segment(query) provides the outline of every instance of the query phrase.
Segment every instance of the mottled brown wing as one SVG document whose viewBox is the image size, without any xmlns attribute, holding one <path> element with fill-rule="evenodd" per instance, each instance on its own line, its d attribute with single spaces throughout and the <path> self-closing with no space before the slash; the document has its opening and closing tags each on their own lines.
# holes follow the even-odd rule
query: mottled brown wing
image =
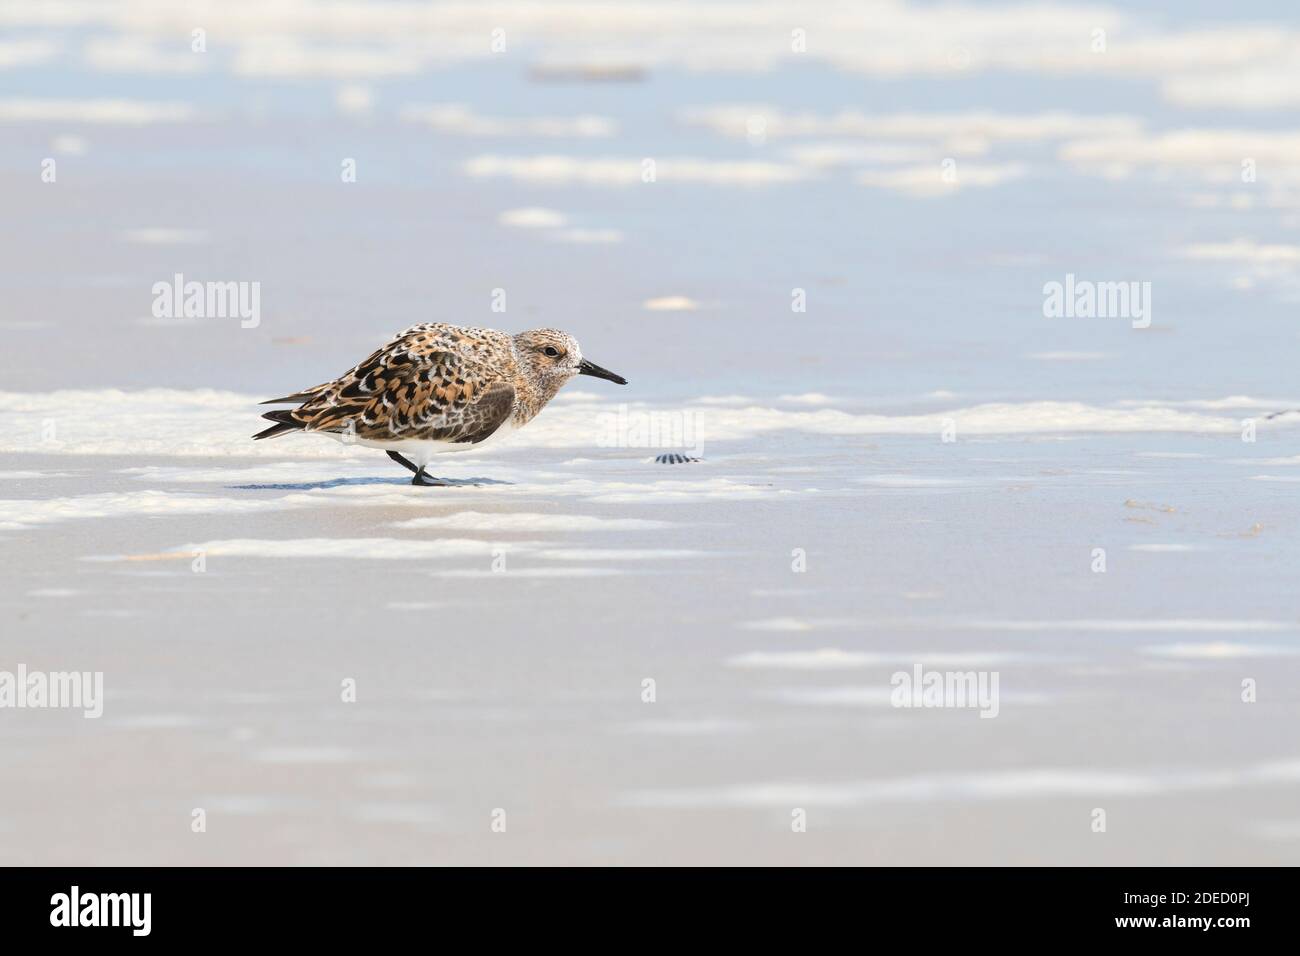
<svg viewBox="0 0 1300 956">
<path fill-rule="evenodd" d="M 438 348 L 436 342 L 399 339 L 372 355 L 328 389 L 292 412 L 307 431 L 352 432 L 356 437 L 371 440 L 426 440 L 456 442 L 478 442 L 487 437 L 510 417 L 516 390 L 498 372 L 462 355 Z"/>
<path fill-rule="evenodd" d="M 464 420 L 455 430 L 455 436 L 446 440 L 461 442 L 478 443 L 489 437 L 509 419 L 512 413 L 516 396 L 515 387 L 505 382 L 497 382 L 484 391 L 478 401 L 473 404 L 465 416 Z"/>
</svg>

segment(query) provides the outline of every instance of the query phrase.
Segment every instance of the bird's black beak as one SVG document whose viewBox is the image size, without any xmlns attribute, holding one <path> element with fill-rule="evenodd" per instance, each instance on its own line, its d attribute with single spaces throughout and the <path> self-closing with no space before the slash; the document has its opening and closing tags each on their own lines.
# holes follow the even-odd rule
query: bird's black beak
<svg viewBox="0 0 1300 956">
<path fill-rule="evenodd" d="M 588 375 L 599 378 L 606 379 L 621 385 L 628 384 L 626 379 L 585 359 L 580 362 L 578 369 L 579 374 Z"/>
</svg>

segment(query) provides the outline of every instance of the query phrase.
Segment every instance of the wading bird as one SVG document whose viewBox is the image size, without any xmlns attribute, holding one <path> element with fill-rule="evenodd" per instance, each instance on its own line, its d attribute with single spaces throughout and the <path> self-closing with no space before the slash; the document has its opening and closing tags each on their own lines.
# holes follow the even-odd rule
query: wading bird
<svg viewBox="0 0 1300 956">
<path fill-rule="evenodd" d="M 424 470 L 435 454 L 474 449 L 524 426 L 576 375 L 588 375 L 626 385 L 626 379 L 585 359 L 574 336 L 555 329 L 536 329 L 513 335 L 500 331 L 432 323 L 410 327 L 338 379 L 263 404 L 296 404 L 296 408 L 266 412 L 262 417 L 276 424 L 251 437 L 262 440 L 297 431 L 324 434 L 343 442 L 382 449 L 388 456 L 414 473 L 412 485 L 440 486 Z"/>
</svg>

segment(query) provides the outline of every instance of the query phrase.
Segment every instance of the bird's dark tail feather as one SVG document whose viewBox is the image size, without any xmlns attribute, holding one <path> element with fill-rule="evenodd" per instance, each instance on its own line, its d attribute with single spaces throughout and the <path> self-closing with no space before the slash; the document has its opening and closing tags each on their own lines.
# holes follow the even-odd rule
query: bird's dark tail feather
<svg viewBox="0 0 1300 956">
<path fill-rule="evenodd" d="M 252 436 L 253 439 L 263 439 L 276 437 L 291 431 L 304 429 L 304 424 L 292 418 L 293 410 L 278 410 L 264 413 L 262 418 L 278 423 Z"/>
<path fill-rule="evenodd" d="M 330 387 L 334 383 L 326 382 L 291 394 L 283 397 L 264 401 L 259 404 L 301 404 L 311 400 Z"/>
</svg>

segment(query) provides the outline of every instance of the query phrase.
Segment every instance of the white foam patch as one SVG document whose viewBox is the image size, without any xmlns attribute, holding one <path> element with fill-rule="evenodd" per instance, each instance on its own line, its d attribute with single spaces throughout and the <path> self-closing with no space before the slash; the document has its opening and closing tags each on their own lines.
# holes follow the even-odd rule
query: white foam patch
<svg viewBox="0 0 1300 956">
<path fill-rule="evenodd" d="M 1227 464 L 1253 466 L 1279 466 L 1300 465 L 1300 455 L 1275 458 L 1230 459 Z"/>
<path fill-rule="evenodd" d="M 201 552 L 210 559 L 219 557 L 368 559 L 410 561 L 414 560 L 479 557 L 488 562 L 493 556 L 494 545 L 490 542 L 465 539 L 439 539 L 431 540 L 384 538 L 305 538 L 301 539 L 225 539 L 185 545 L 175 549 L 176 553 L 186 555 Z M 520 547 L 512 545 L 512 552 Z"/>
<path fill-rule="evenodd" d="M 993 666 L 1028 660 L 1024 655 L 993 652 L 931 652 L 923 653 L 846 651 L 835 647 L 806 651 L 753 651 L 727 658 L 725 664 L 733 668 L 767 670 L 835 670 L 858 669 L 870 667 L 920 664 L 924 666 L 975 667 Z"/>
<path fill-rule="evenodd" d="M 1179 252 L 1183 257 L 1194 260 L 1222 260 L 1236 262 L 1280 262 L 1290 264 L 1300 264 L 1300 245 L 1275 243 L 1262 243 L 1252 239 L 1239 238 L 1228 242 L 1191 244 L 1180 248 Z"/>
<path fill-rule="evenodd" d="M 944 156 L 944 150 L 937 144 L 899 143 L 817 142 L 786 147 L 781 154 L 798 164 L 818 171 L 869 165 L 886 165 L 896 163 L 939 163 Z M 950 152 L 960 155 L 980 155 L 987 151 L 987 143 L 972 141 L 952 141 Z"/>
<path fill-rule="evenodd" d="M 549 185 L 578 185 L 608 187 L 639 187 L 645 185 L 647 173 L 644 159 L 636 157 L 588 157 L 554 154 L 515 156 L 488 154 L 468 159 L 461 168 L 469 177 L 479 179 L 505 179 L 523 183 Z M 654 159 L 654 181 L 658 183 L 753 187 L 791 183 L 810 178 L 809 170 L 795 165 L 755 160 L 719 160 L 680 156 Z"/>
<path fill-rule="evenodd" d="M 676 481 L 668 480 L 650 483 L 606 482 L 598 489 L 594 489 L 588 500 L 598 504 L 635 504 L 639 503 L 668 504 L 689 504 L 709 500 L 750 500 L 797 493 L 791 492 L 774 492 L 771 488 L 749 485 L 722 478 L 699 481 Z"/>
<path fill-rule="evenodd" d="M 1253 619 L 1082 619 L 1078 620 L 995 620 L 966 622 L 966 626 L 976 630 L 1027 631 L 1060 631 L 1117 633 L 1144 632 L 1196 633 L 1201 632 L 1268 632 L 1289 630 L 1300 626 L 1297 622 Z"/>
<path fill-rule="evenodd" d="M 197 55 L 185 46 L 160 44 L 153 38 L 120 36 L 90 39 L 83 49 L 83 60 L 91 71 L 115 73 L 158 74 L 181 74 L 202 72 L 212 66 L 212 59 L 204 55 Z"/>
<path fill-rule="evenodd" d="M 51 147 L 53 151 L 60 154 L 77 156 L 85 154 L 87 150 L 87 143 L 84 138 L 73 134 L 61 134 L 52 138 Z"/>
<path fill-rule="evenodd" d="M 821 393 L 809 392 L 811 393 L 792 394 L 779 396 L 777 400 L 792 404 L 811 406 L 823 406 L 835 404 L 837 400 L 830 396 Z"/>
<path fill-rule="evenodd" d="M 494 464 L 491 470 L 495 477 L 510 480 L 508 484 L 462 485 L 447 493 L 467 502 L 478 496 L 485 504 L 505 498 L 544 498 L 548 501 L 571 496 L 596 505 L 638 503 L 670 505 L 729 500 L 749 500 L 778 497 L 796 497 L 797 493 L 725 479 L 699 481 L 671 480 L 640 482 L 578 478 L 566 480 L 534 469 L 513 470 Z M 369 503 L 376 492 L 372 485 L 350 485 L 314 491 L 310 494 L 341 499 L 357 498 Z M 411 496 L 392 496 L 398 501 L 409 503 L 437 503 L 427 491 L 414 488 Z"/>
<path fill-rule="evenodd" d="M 189 104 L 170 102 L 156 102 L 116 99 L 74 100 L 25 98 L 0 99 L 0 122 L 66 122 L 138 126 L 160 123 L 184 122 L 195 118 L 195 110 Z"/>
<path fill-rule="evenodd" d="M 1300 106 L 1300 70 L 1295 61 L 1297 51 L 1294 44 L 1287 59 L 1250 68 L 1183 74 L 1165 79 L 1162 84 L 1162 91 L 1166 99 L 1182 107 L 1199 108 L 1227 108 L 1251 111 L 1260 111 Z"/>
<path fill-rule="evenodd" d="M 1162 770 L 1047 767 L 917 775 L 835 783 L 788 781 L 758 783 L 714 788 L 686 788 L 639 790 L 625 794 L 618 802 L 630 806 L 677 809 L 720 807 L 753 808 L 804 806 L 851 807 L 896 803 L 971 802 L 1042 799 L 1056 797 L 1151 797 L 1177 793 L 1228 790 L 1273 786 L 1293 786 L 1300 782 L 1300 758 L 1233 768 L 1207 768 Z"/>
<path fill-rule="evenodd" d="M 1221 660 L 1245 658 L 1288 657 L 1300 654 L 1300 648 L 1272 645 L 1257 645 L 1221 642 L 1209 643 L 1179 643 L 1146 647 L 1142 649 L 1142 653 L 1154 656 L 1186 660 Z"/>
<path fill-rule="evenodd" d="M 698 423 L 701 440 L 723 440 L 724 436 L 747 436 L 785 429 L 823 434 L 859 435 L 874 434 L 940 434 L 950 419 L 961 433 L 982 435 L 1093 432 L 1152 432 L 1237 433 L 1241 425 L 1233 418 L 1217 418 L 1174 409 L 1157 407 L 1125 408 L 1094 406 L 1076 402 L 1048 402 L 992 403 L 925 414 L 893 416 L 851 413 L 833 409 L 810 411 L 785 411 L 757 406 L 733 409 L 714 409 L 707 415 L 700 413 Z"/>
<path fill-rule="evenodd" d="M 699 308 L 699 303 L 689 297 L 678 295 L 671 295 L 645 300 L 642 307 L 648 311 L 693 311 Z"/>
<path fill-rule="evenodd" d="M 149 245 L 189 245 L 200 244 L 208 241 L 208 235 L 205 231 L 199 230 L 169 227 L 143 227 L 123 231 L 120 236 L 123 240 L 131 243 Z"/>
<path fill-rule="evenodd" d="M 1116 404 L 1128 407 L 1150 406 L 1172 408 L 1219 411 L 1238 410 L 1253 410 L 1275 411 L 1281 408 L 1289 408 L 1300 404 L 1300 400 L 1267 398 L 1259 398 L 1243 395 L 1231 395 L 1216 399 L 1158 400 L 1122 400 Z"/>
<path fill-rule="evenodd" d="M 537 557 L 553 560 L 590 561 L 650 560 L 674 560 L 708 556 L 711 552 L 683 549 L 625 549 L 603 548 L 556 548 L 537 551 Z"/>
<path fill-rule="evenodd" d="M 1291 178 L 1294 158 L 1300 146 L 1300 134 L 1293 131 L 1195 128 L 1166 132 L 1084 138 L 1063 143 L 1058 152 L 1059 159 L 1077 166 L 1083 171 L 1124 178 L 1138 168 L 1164 175 L 1177 174 L 1226 185 L 1240 185 L 1241 159 L 1248 157 L 1277 171 L 1280 177 Z"/>
<path fill-rule="evenodd" d="M 152 46 L 158 36 L 187 37 L 197 21 L 236 54 L 233 64 L 217 63 L 238 73 L 292 77 L 413 74 L 521 51 L 543 76 L 641 77 L 648 68 L 672 68 L 688 72 L 763 71 L 804 64 L 896 80 L 905 76 L 954 77 L 989 71 L 1035 76 L 1131 77 L 1155 85 L 1175 104 L 1278 108 L 1295 102 L 1297 36 L 1290 19 L 1161 30 L 1161 19 L 1078 2 L 1028 6 L 1019 2 L 945 4 L 939 17 L 930 5 L 886 0 L 870 4 L 867 15 L 855 4 L 771 0 L 760 5 L 581 1 L 542 5 L 527 0 L 422 5 L 403 3 L 337 4 L 292 3 L 228 2 L 204 5 L 200 17 L 191 5 L 126 0 L 106 5 L 68 0 L 13 0 L 0 8 L 0 18 L 30 28 L 69 29 Z M 46 61 L 54 51 L 20 41 L 0 52 L 13 66 Z M 152 71 L 146 55 L 128 53 L 91 62 L 100 69 Z M 1112 41 L 1103 53 L 1091 49 L 1095 30 Z M 806 44 L 792 43 L 792 24 L 805 33 Z M 501 28 L 504 50 L 490 41 Z M 1095 118 L 1073 117 L 1083 127 Z"/>
<path fill-rule="evenodd" d="M 882 140 L 929 141 L 943 147 L 973 143 L 1002 142 L 1031 143 L 1070 138 L 1136 135 L 1142 132 L 1141 120 L 1127 115 L 1085 115 L 1059 111 L 1034 114 L 1009 114 L 990 111 L 972 111 L 961 113 L 922 113 L 866 114 L 849 108 L 833 114 L 791 113 L 769 105 L 726 104 L 687 109 L 682 115 L 683 121 L 733 138 L 750 139 L 755 119 L 761 119 L 765 138 L 852 137 L 878 142 Z M 887 159 L 898 158 L 891 154 L 884 154 Z"/>
<path fill-rule="evenodd" d="M 859 172 L 855 179 L 861 185 L 889 190 L 913 197 L 930 198 L 954 194 L 969 187 L 983 188 L 994 187 L 1021 179 L 1028 174 L 1029 168 L 1025 163 L 985 164 L 967 162 L 947 169 L 943 165 L 929 163 L 882 171 L 870 170 Z"/>
<path fill-rule="evenodd" d="M 1175 406 L 1158 402 L 1101 406 L 1075 402 L 992 403 L 912 415 L 859 414 L 831 408 L 783 409 L 714 398 L 673 405 L 615 404 L 612 398 L 591 402 L 580 397 L 555 403 L 491 453 L 506 447 L 616 449 L 623 453 L 649 450 L 630 440 L 664 420 L 689 429 L 694 443 L 746 439 L 784 431 L 826 435 L 937 435 L 952 421 L 964 435 L 1036 435 L 1043 434 L 1172 432 L 1237 435 L 1241 429 L 1238 417 L 1206 413 L 1217 410 Z M 265 397 L 210 390 L 150 389 L 130 392 L 112 389 L 34 393 L 0 392 L 0 414 L 13 424 L 0 435 L 0 453 L 93 454 L 342 460 L 355 458 L 360 451 L 320 435 L 293 434 L 271 440 L 252 441 L 251 434 L 266 424 L 257 403 Z M 51 437 L 41 424 L 53 419 L 58 427 Z M 462 452 L 459 462 L 476 455 Z M 1272 423 L 1259 421 L 1261 432 Z"/>
<path fill-rule="evenodd" d="M 185 466 L 164 466 L 154 465 L 125 468 L 119 472 L 141 481 L 152 483 L 243 485 L 273 485 L 306 484 L 339 478 L 373 476 L 388 473 L 399 479 L 402 472 L 390 472 L 387 459 L 372 453 L 366 458 L 341 457 L 325 466 L 319 461 L 290 461 L 261 463 L 250 467 L 228 467 L 207 462 Z M 340 449 L 339 456 L 348 454 Z"/>
<path fill-rule="evenodd" d="M 225 493 L 246 484 L 253 490 L 283 488 L 292 492 L 272 499 L 257 499 L 266 510 L 284 510 L 357 504 L 380 507 L 443 507 L 447 501 L 398 477 L 375 483 L 376 472 L 392 471 L 386 459 L 376 453 L 368 463 L 348 461 L 337 464 L 276 463 L 244 469 L 196 468 L 149 466 L 122 470 L 147 482 L 219 483 Z M 637 502 L 671 504 L 710 500 L 738 500 L 777 495 L 775 490 L 726 479 L 640 482 L 578 478 L 564 479 L 536 469 L 516 470 L 495 464 L 490 468 L 495 478 L 511 480 L 507 484 L 459 485 L 449 492 L 459 501 L 480 497 L 485 503 L 506 498 L 579 498 L 598 504 Z M 469 512 L 482 517 L 460 518 L 456 515 L 435 515 L 393 525 L 407 528 L 446 527 L 499 524 L 502 531 L 623 530 L 649 530 L 671 526 L 656 519 L 598 519 L 593 516 Z M 108 517 L 112 514 L 79 513 L 70 505 L 67 517 Z M 189 495 L 195 501 L 189 507 L 202 512 L 201 495 Z M 206 499 L 215 502 L 210 510 L 220 511 L 222 498 Z M 151 492 L 185 498 L 182 492 Z M 22 503 L 14 503 L 14 512 L 22 512 Z M 4 502 L 0 502 L 0 521 L 5 513 Z M 165 513 L 165 504 L 159 503 L 157 513 Z"/>
<path fill-rule="evenodd" d="M 233 62 L 232 73 L 243 76 L 290 78 L 313 77 L 349 79 L 416 75 L 425 68 L 426 61 L 420 52 L 402 43 L 393 43 L 379 48 L 368 46 L 311 45 L 282 34 L 266 38 L 248 38 L 239 48 Z M 210 23 L 213 18 L 205 16 L 205 21 Z"/>
<path fill-rule="evenodd" d="M 0 69 L 10 69 L 33 66 L 53 59 L 59 52 L 59 45 L 48 39 L 25 39 L 12 42 L 0 42 Z"/>
<path fill-rule="evenodd" d="M 369 86 L 354 83 L 344 85 L 338 89 L 335 95 L 335 105 L 341 114 L 354 116 L 363 116 L 368 114 L 372 111 L 375 99 L 373 91 Z"/>
<path fill-rule="evenodd" d="M 242 514 L 274 510 L 282 506 L 278 502 L 261 499 L 243 499 L 172 493 L 151 490 L 125 493 L 110 493 L 46 499 L 14 499 L 0 500 L 0 529 L 13 530 L 72 520 L 153 515 Z"/>
<path fill-rule="evenodd" d="M 1230 284 L 1237 288 L 1252 288 L 1257 284 L 1272 283 L 1291 288 L 1300 287 L 1300 245 L 1262 242 L 1253 239 L 1239 237 L 1227 242 L 1191 244 L 1176 251 L 1179 256 L 1189 260 L 1225 263 L 1224 270 L 1230 278 Z"/>
<path fill-rule="evenodd" d="M 913 617 L 892 619 L 775 617 L 744 622 L 737 625 L 740 629 L 761 631 L 872 630 L 902 629 L 913 630 L 966 630 L 986 632 L 1018 632 L 1137 633 L 1236 633 L 1277 632 L 1300 629 L 1300 622 L 1269 619 L 1150 618 L 1144 619 L 985 619 Z"/>
<path fill-rule="evenodd" d="M 865 685 L 859 686 L 806 687 L 783 688 L 761 693 L 761 697 L 789 705 L 816 707 L 889 708 L 893 691 L 890 686 Z M 1017 706 L 1042 706 L 1052 702 L 1053 698 L 1045 694 L 1005 693 L 998 695 L 1001 702 Z"/>
<path fill-rule="evenodd" d="M 417 518 L 395 523 L 394 527 L 406 529 L 445 528 L 460 530 L 486 532 L 570 532 L 650 530 L 671 527 L 670 523 L 656 520 L 623 518 L 604 518 L 588 515 L 574 515 L 513 512 L 488 513 L 473 511 L 465 511 L 452 514 Z"/>
<path fill-rule="evenodd" d="M 460 104 L 443 104 L 426 106 L 412 105 L 403 108 L 399 115 L 404 121 L 424 125 L 446 134 L 485 137 L 521 136 L 551 138 L 605 138 L 615 135 L 618 130 L 617 124 L 609 118 L 591 115 L 564 117 L 528 116 L 511 118 L 483 116 Z"/>
<path fill-rule="evenodd" d="M 13 530 L 73 520 L 144 516 L 180 516 L 204 514 L 232 515 L 296 510 L 345 505 L 361 505 L 380 508 L 409 507 L 419 508 L 432 505 L 427 490 L 412 487 L 406 482 L 376 487 L 372 484 L 315 489 L 272 497 L 241 497 L 155 490 L 120 492 L 42 499 L 0 499 L 0 529 Z"/>
<path fill-rule="evenodd" d="M 755 620 L 740 623 L 738 627 L 746 630 L 788 632 L 801 632 L 827 628 L 852 627 L 856 622 L 851 619 L 806 619 L 786 616 Z"/>
<path fill-rule="evenodd" d="M 581 567 L 519 568 L 511 566 L 508 570 L 500 571 L 477 569 L 452 569 L 431 573 L 432 577 L 451 578 L 492 578 L 501 579 L 524 578 L 578 578 L 614 576 L 623 574 L 623 570 L 603 567 Z"/>
<path fill-rule="evenodd" d="M 557 211 L 539 207 L 526 207 L 502 212 L 498 217 L 498 222 L 504 225 L 517 228 L 558 228 L 567 225 L 567 216 Z"/>
</svg>

